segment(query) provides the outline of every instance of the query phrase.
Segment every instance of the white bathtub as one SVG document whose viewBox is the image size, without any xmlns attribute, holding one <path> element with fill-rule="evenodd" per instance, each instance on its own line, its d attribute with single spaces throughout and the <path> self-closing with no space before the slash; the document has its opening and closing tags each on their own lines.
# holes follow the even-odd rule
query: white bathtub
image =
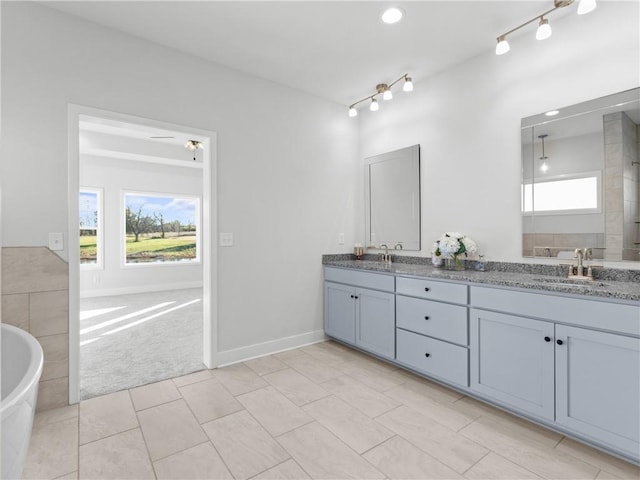
<svg viewBox="0 0 640 480">
<path fill-rule="evenodd" d="M 1 323 L 0 328 L 1 345 L 0 356 L 0 371 L 1 395 L 0 410 L 1 422 L 0 426 L 1 438 L 0 479 L 21 479 L 29 444 L 37 400 L 38 384 L 43 369 L 43 351 L 37 340 L 28 333 L 18 328 Z"/>
</svg>

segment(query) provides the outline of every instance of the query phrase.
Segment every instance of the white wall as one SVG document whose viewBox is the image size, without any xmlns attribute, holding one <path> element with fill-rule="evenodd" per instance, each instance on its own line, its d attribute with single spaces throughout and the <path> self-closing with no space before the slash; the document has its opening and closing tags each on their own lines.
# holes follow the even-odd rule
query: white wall
<svg viewBox="0 0 640 480">
<path fill-rule="evenodd" d="M 477 241 L 480 250 L 489 260 L 522 261 L 520 199 L 521 167 L 520 118 L 640 86 L 638 2 L 598 2 L 598 9 L 589 15 L 578 16 L 573 13 L 553 22 L 553 37 L 543 42 L 534 40 L 535 27 L 531 27 L 521 36 L 511 42 L 511 52 L 500 57 L 490 51 L 430 79 L 415 79 L 415 90 L 410 94 L 400 93 L 374 113 L 364 111 L 357 118 L 361 124 L 360 146 L 363 158 L 417 143 L 421 144 L 423 255 L 429 255 L 432 243 L 442 232 L 453 230 L 467 234 Z M 640 268 L 638 263 L 628 263 L 627 267 Z"/>
<path fill-rule="evenodd" d="M 103 218 L 103 268 L 84 264 L 80 269 L 80 290 L 81 296 L 113 295 L 118 294 L 202 286 L 202 263 L 185 264 L 141 264 L 124 266 L 123 253 L 123 196 L 125 192 L 138 193 L 155 193 L 201 197 L 203 184 L 202 169 L 198 169 L 118 159 L 80 155 L 80 187 L 100 188 L 102 192 Z"/>
<path fill-rule="evenodd" d="M 346 245 L 353 245 L 361 229 L 355 226 L 356 209 L 362 210 L 362 169 L 357 148 L 357 124 L 347 117 L 343 106 L 237 72 L 65 15 L 30 1 L 2 3 L 2 163 L 3 245 L 8 246 L 46 245 L 48 232 L 68 232 L 67 203 L 67 104 L 73 103 L 216 132 L 218 141 L 218 215 L 220 232 L 234 232 L 235 246 L 219 249 L 219 348 L 221 352 L 322 329 L 321 254 L 345 250 L 337 244 L 338 233 L 344 232 Z"/>
</svg>

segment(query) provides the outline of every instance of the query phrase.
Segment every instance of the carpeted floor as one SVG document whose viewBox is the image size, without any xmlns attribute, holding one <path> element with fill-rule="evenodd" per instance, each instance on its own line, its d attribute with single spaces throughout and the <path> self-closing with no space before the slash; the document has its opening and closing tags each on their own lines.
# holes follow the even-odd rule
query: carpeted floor
<svg viewBox="0 0 640 480">
<path fill-rule="evenodd" d="M 203 343 L 202 324 L 202 288 L 82 299 L 80 306 L 80 396 L 81 400 L 194 372 L 206 368 L 202 362 Z"/>
</svg>

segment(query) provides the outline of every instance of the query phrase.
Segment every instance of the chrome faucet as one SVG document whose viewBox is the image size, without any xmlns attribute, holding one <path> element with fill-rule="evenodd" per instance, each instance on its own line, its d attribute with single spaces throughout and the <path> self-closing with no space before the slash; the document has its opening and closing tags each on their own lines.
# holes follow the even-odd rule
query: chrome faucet
<svg viewBox="0 0 640 480">
<path fill-rule="evenodd" d="M 578 260 L 577 271 L 577 276 L 581 277 L 584 276 L 583 273 L 584 269 L 583 262 L 584 254 L 582 250 L 578 248 L 576 248 L 574 254 L 575 252 L 575 258 L 579 259 Z"/>
<path fill-rule="evenodd" d="M 397 242 L 394 247 L 395 250 L 402 250 L 403 248 L 402 242 Z"/>
<path fill-rule="evenodd" d="M 585 269 L 583 261 L 592 259 L 592 249 L 586 247 L 583 249 L 575 248 L 575 257 L 578 261 L 575 274 L 573 265 L 570 265 L 569 270 L 569 277 L 577 277 L 580 279 L 586 279 L 593 280 L 593 270 L 591 265 L 588 265 L 587 270 L 585 276 Z"/>
<path fill-rule="evenodd" d="M 384 244 L 381 244 L 380 247 L 385 249 L 384 253 L 381 256 L 381 262 L 384 263 L 391 263 L 391 257 L 389 253 L 388 252 L 388 245 Z"/>
</svg>

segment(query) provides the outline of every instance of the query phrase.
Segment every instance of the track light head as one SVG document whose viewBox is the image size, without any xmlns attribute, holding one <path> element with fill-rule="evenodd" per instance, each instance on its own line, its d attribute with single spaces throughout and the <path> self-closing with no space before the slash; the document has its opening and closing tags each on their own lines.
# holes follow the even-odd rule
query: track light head
<svg viewBox="0 0 640 480">
<path fill-rule="evenodd" d="M 543 40 L 549 38 L 552 34 L 552 30 L 547 19 L 542 16 L 540 19 L 539 25 L 536 34 L 536 40 Z"/>
<path fill-rule="evenodd" d="M 358 114 L 357 110 L 353 105 L 349 107 L 349 117 L 356 117 Z"/>
<path fill-rule="evenodd" d="M 510 51 L 510 46 L 507 40 L 506 35 L 503 35 L 497 38 L 496 50 L 495 51 L 496 55 L 502 55 Z"/>
<path fill-rule="evenodd" d="M 383 100 L 391 100 L 393 97 L 393 95 L 388 84 L 377 84 L 376 89 L 377 93 L 382 95 Z"/>
<path fill-rule="evenodd" d="M 581 15 L 589 13 L 594 10 L 597 6 L 596 0 L 580 0 L 578 6 L 577 12 L 580 16 Z"/>
<path fill-rule="evenodd" d="M 377 99 L 372 97 L 371 99 L 370 110 L 371 111 L 378 111 L 379 109 L 379 105 Z"/>
<path fill-rule="evenodd" d="M 405 81 L 403 87 L 403 91 L 408 92 L 414 91 L 413 90 L 413 85 L 412 78 L 408 76 L 405 75 L 404 80 L 405 78 Z"/>
</svg>

